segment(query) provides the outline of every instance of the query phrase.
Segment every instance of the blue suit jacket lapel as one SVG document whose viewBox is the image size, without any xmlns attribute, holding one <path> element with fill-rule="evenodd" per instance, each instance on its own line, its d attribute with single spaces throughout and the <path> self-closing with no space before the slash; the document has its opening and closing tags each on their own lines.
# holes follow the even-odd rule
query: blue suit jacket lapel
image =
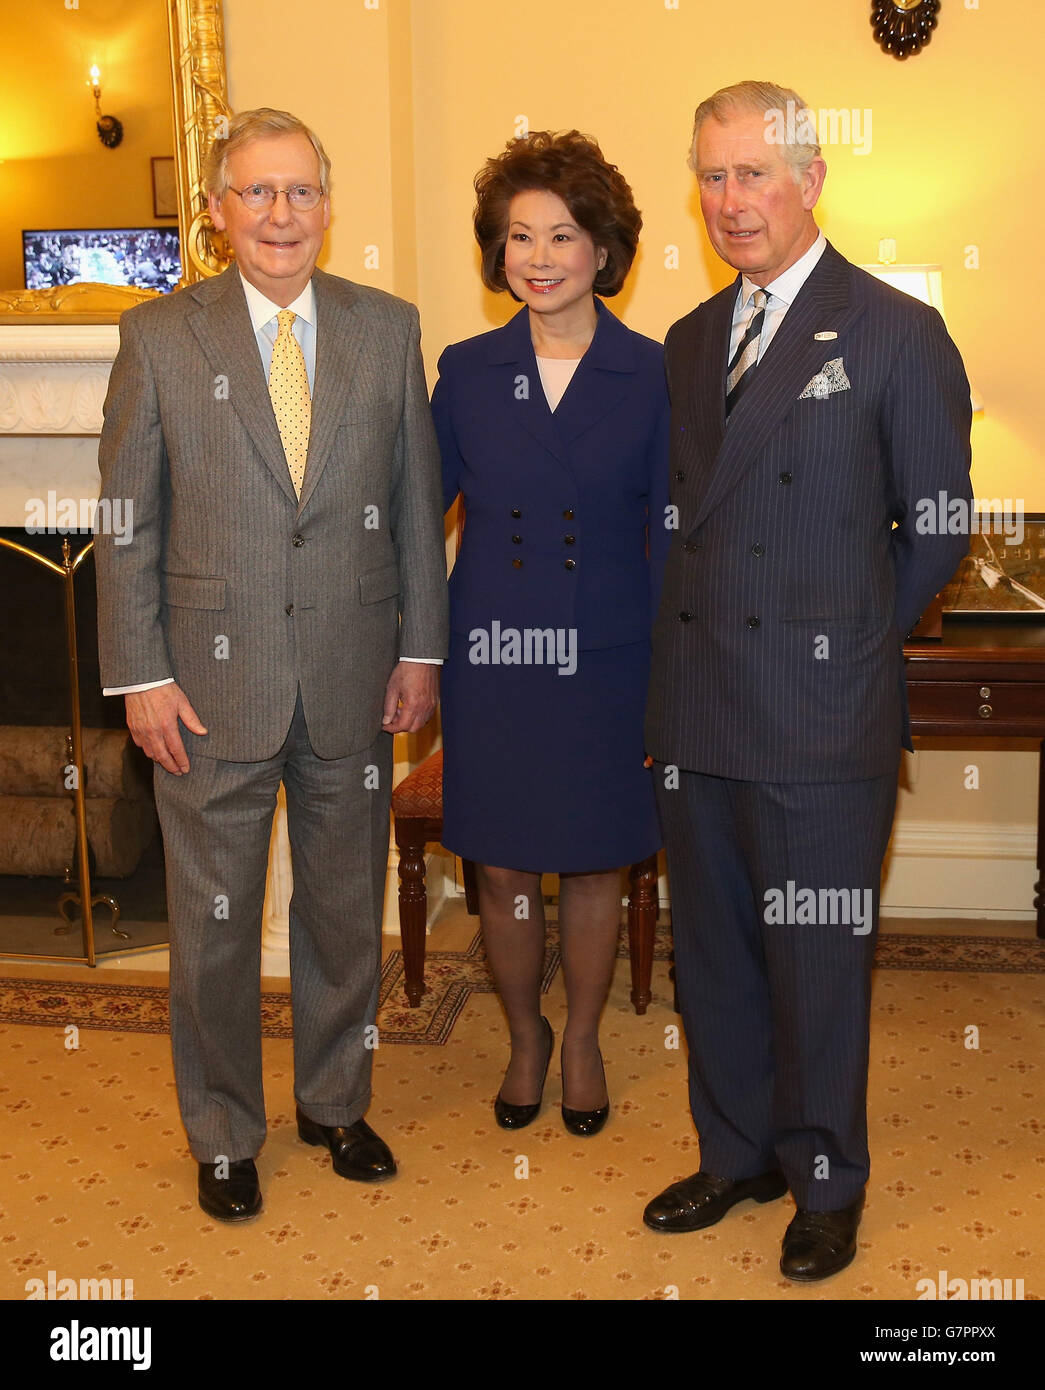
<svg viewBox="0 0 1045 1390">
<path fill-rule="evenodd" d="M 808 382 L 830 358 L 840 355 L 844 335 L 864 310 L 850 301 L 850 265 L 829 244 L 785 316 L 724 432 L 702 497 L 698 503 L 694 527 L 698 526 L 738 483 Z M 706 381 L 714 381 L 720 412 L 724 412 L 724 382 L 729 339 L 728 326 L 723 340 L 720 321 L 724 312 L 730 323 L 736 287 L 724 292 L 707 336 L 714 346 L 718 370 L 704 373 Z M 833 331 L 838 337 L 827 341 L 815 339 L 815 332 Z M 711 407 L 705 396 L 704 417 Z"/>
<path fill-rule="evenodd" d="M 566 463 L 566 452 L 545 398 L 530 334 L 528 309 L 523 308 L 501 329 L 490 337 L 490 364 L 504 369 L 500 386 L 493 388 L 504 393 L 512 422 L 526 431 L 561 462 Z"/>
<path fill-rule="evenodd" d="M 637 356 L 630 333 L 600 301 L 596 300 L 598 317 L 595 335 L 554 415 L 555 424 L 563 441 L 568 445 L 607 415 L 619 408 L 627 396 L 625 377 L 638 371 Z"/>
<path fill-rule="evenodd" d="M 565 466 L 570 468 L 570 444 L 607 414 L 619 407 L 627 393 L 619 389 L 621 375 L 635 373 L 639 367 L 629 332 L 601 302 L 596 300 L 598 318 L 595 335 L 555 413 L 548 407 L 530 335 L 528 310 L 523 309 L 502 329 L 492 336 L 490 363 L 509 367 L 503 389 L 510 392 L 514 420 Z"/>
</svg>

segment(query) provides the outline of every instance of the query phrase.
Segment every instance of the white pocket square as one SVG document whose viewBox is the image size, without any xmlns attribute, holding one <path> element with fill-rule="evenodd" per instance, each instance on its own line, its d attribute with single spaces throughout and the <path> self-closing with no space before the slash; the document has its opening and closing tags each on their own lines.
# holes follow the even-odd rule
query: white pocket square
<svg viewBox="0 0 1045 1390">
<path fill-rule="evenodd" d="M 850 390 L 851 384 L 844 370 L 843 359 L 839 358 L 828 361 L 820 372 L 812 378 L 800 394 L 798 399 L 826 399 L 830 394 Z"/>
</svg>

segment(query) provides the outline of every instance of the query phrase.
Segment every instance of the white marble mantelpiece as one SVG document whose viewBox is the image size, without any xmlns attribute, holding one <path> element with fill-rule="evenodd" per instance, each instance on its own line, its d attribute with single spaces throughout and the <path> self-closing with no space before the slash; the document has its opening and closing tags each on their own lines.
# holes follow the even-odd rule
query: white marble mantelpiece
<svg viewBox="0 0 1045 1390">
<path fill-rule="evenodd" d="M 99 435 L 102 422 L 102 407 L 111 366 L 120 342 L 117 325 L 66 325 L 29 323 L 23 326 L 0 325 L 0 432 L 6 435 Z"/>
<path fill-rule="evenodd" d="M 102 408 L 112 362 L 118 349 L 119 331 L 117 325 L 73 325 L 27 323 L 23 325 L 0 325 L 0 526 L 24 526 L 34 499 L 46 499 L 49 489 L 59 498 L 94 499 L 98 494 L 97 439 L 102 423 Z"/>
</svg>

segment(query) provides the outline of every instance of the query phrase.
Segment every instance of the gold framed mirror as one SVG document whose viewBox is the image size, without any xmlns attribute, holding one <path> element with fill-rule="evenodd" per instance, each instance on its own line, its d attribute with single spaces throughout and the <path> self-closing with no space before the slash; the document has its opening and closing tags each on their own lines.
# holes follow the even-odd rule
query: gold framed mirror
<svg viewBox="0 0 1045 1390">
<path fill-rule="evenodd" d="M 173 104 L 172 119 L 182 271 L 181 286 L 221 272 L 230 263 L 222 238 L 212 227 L 201 185 L 201 174 L 205 152 L 231 113 L 227 101 L 222 0 L 152 0 L 166 12 Z M 124 309 L 155 296 L 159 291 L 79 281 L 49 289 L 0 289 L 0 324 L 115 323 Z"/>
</svg>

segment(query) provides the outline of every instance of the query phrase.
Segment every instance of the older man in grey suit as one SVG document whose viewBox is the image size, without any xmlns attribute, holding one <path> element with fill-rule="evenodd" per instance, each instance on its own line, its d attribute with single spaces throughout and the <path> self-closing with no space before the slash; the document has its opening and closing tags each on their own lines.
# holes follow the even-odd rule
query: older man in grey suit
<svg viewBox="0 0 1045 1390">
<path fill-rule="evenodd" d="M 968 536 L 920 526 L 919 502 L 946 494 L 969 515 L 970 394 L 961 359 L 938 314 L 850 265 L 825 239 L 812 217 L 827 172 L 805 105 L 793 90 L 747 81 L 712 95 L 696 111 L 692 158 L 709 237 L 721 257 L 740 273 L 732 284 L 671 327 L 665 345 L 672 415 L 671 500 L 678 517 L 655 631 L 647 733 L 667 850 L 679 992 L 689 1046 L 690 1104 L 700 1139 L 701 1171 L 671 1185 L 647 1206 L 645 1222 L 658 1231 L 693 1231 L 711 1226 L 742 1200 L 768 1202 L 792 1191 L 798 1210 L 784 1235 L 781 1270 L 797 1282 L 828 1278 L 853 1260 L 869 1165 L 866 1113 L 870 989 L 881 867 L 893 817 L 901 742 L 909 744 L 902 659 L 902 640 L 962 558 Z"/>
<path fill-rule="evenodd" d="M 279 784 L 285 784 L 294 878 L 290 931 L 297 1122 L 302 1140 L 328 1146 L 340 1175 L 369 1182 L 395 1174 L 393 1155 L 362 1118 L 369 1104 L 393 733 L 418 730 L 433 713 L 446 637 L 446 590 L 438 459 L 421 362 L 417 310 L 397 298 L 315 270 L 330 214 L 329 162 L 316 135 L 288 113 L 264 109 L 239 115 L 212 151 L 207 177 L 212 220 L 229 238 L 237 263 L 222 275 L 125 313 L 99 450 L 103 496 L 133 502 L 132 543 L 96 538 L 102 680 L 108 694 L 124 694 L 132 737 L 155 762 L 155 788 L 166 853 L 171 951 L 171 1032 L 179 1104 L 199 1173 L 199 1204 L 218 1220 L 247 1220 L 262 1208 L 255 1158 L 265 1137 L 260 1030 L 260 937 L 269 838 Z"/>
</svg>

